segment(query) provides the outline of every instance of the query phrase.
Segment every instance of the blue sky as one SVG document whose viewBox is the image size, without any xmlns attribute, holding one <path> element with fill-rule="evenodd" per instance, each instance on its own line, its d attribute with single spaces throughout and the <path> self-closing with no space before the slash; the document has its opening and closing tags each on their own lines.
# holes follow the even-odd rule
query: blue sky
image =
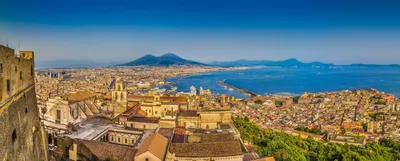
<svg viewBox="0 0 400 161">
<path fill-rule="evenodd" d="M 313 0 L 282 0 L 278 1 L 266 0 L 248 0 L 244 1 L 226 0 L 139 0 L 120 1 L 88 0 L 49 1 L 43 0 L 0 0 L 2 4 L 0 8 L 0 43 L 5 44 L 7 40 L 10 47 L 35 50 L 37 61 L 62 59 L 79 60 L 91 60 L 103 62 L 110 61 L 117 61 L 121 62 L 133 60 L 146 54 L 159 55 L 170 52 L 186 58 L 203 62 L 210 62 L 215 60 L 226 61 L 241 59 L 248 59 L 281 60 L 289 58 L 296 58 L 304 62 L 317 61 L 330 62 L 338 64 L 361 63 L 371 63 L 388 64 L 400 62 L 400 1 L 389 1 Z"/>
</svg>

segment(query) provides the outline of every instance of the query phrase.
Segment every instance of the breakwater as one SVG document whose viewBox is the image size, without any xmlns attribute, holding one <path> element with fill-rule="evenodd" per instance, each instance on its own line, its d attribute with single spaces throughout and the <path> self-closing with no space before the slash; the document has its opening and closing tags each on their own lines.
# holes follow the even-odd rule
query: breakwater
<svg viewBox="0 0 400 161">
<path fill-rule="evenodd" d="M 227 80 L 225 79 L 218 82 L 228 88 L 231 88 L 232 89 L 240 92 L 251 96 L 252 97 L 254 97 L 258 95 L 258 94 L 255 93 L 246 89 L 242 89 L 231 85 L 226 83 L 225 81 Z"/>
</svg>

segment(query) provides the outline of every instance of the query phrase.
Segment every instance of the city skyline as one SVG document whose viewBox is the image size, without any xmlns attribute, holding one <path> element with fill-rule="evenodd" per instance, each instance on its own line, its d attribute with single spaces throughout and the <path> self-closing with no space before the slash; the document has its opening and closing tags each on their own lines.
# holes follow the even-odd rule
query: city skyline
<svg viewBox="0 0 400 161">
<path fill-rule="evenodd" d="M 400 10 L 400 1 L 314 0 L 297 1 L 293 0 L 270 1 L 262 0 L 204 0 L 200 1 L 176 0 L 165 1 L 159 0 L 134 1 L 78 0 L 60 1 L 40 0 L 4 0 L 0 6 L 0 126 L 4 128 L 0 133 L 0 160 L 59 161 L 63 160 L 178 161 L 234 161 L 343 160 L 372 161 L 400 160 Z"/>
<path fill-rule="evenodd" d="M 0 8 L 0 43 L 7 44 L 15 48 L 35 50 L 36 61 L 63 60 L 90 60 L 100 62 L 129 62 L 147 54 L 160 55 L 167 53 L 174 53 L 186 59 L 208 63 L 214 61 L 232 61 L 240 59 L 257 60 L 284 60 L 290 58 L 295 58 L 304 62 L 320 61 L 328 63 L 343 64 L 361 63 L 370 64 L 397 64 L 400 59 L 400 23 L 396 20 L 400 19 L 399 2 L 366 2 L 362 3 L 345 1 L 325 2 L 302 1 L 268 2 L 250 1 L 243 3 L 236 1 L 225 1 L 213 2 L 209 1 L 195 2 L 176 1 L 175 3 L 159 1 L 110 3 L 102 1 L 96 3 L 72 1 L 66 2 L 35 2 L 31 1 L 17 4 L 8 0 Z"/>
</svg>

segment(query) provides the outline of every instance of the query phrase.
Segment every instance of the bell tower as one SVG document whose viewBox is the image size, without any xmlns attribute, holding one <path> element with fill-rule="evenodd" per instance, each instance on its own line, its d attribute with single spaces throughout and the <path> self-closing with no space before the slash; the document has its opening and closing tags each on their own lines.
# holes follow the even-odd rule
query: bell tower
<svg viewBox="0 0 400 161">
<path fill-rule="evenodd" d="M 114 114 L 117 115 L 121 113 L 126 111 L 127 109 L 128 100 L 127 97 L 127 90 L 122 80 L 118 78 L 115 82 L 115 85 L 112 91 L 112 101 L 118 103 L 118 106 L 116 107 L 114 107 Z"/>
</svg>

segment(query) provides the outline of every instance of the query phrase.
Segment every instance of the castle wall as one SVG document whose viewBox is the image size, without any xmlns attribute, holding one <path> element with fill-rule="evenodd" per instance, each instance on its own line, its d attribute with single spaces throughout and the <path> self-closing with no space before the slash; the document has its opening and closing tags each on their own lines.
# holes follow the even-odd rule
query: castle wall
<svg viewBox="0 0 400 161">
<path fill-rule="evenodd" d="M 0 133 L 0 160 L 27 160 L 38 161 L 47 160 L 47 147 L 45 135 L 39 119 L 39 114 L 37 106 L 36 94 L 34 84 L 34 77 L 33 68 L 34 70 L 33 52 L 26 51 L 24 55 L 14 55 L 14 50 L 0 45 L 0 126 L 1 128 Z"/>
<path fill-rule="evenodd" d="M 0 102 L 4 102 L 8 98 L 9 98 L 25 89 L 30 86 L 34 85 L 34 59 L 29 59 L 25 57 L 21 57 L 23 56 L 14 54 L 14 50 L 0 45 L 0 83 L 1 87 L 0 98 Z M 7 88 L 7 81 L 9 85 L 9 91 Z M 26 53 L 25 56 L 31 55 Z M 34 56 L 29 56 L 32 57 Z"/>
</svg>

